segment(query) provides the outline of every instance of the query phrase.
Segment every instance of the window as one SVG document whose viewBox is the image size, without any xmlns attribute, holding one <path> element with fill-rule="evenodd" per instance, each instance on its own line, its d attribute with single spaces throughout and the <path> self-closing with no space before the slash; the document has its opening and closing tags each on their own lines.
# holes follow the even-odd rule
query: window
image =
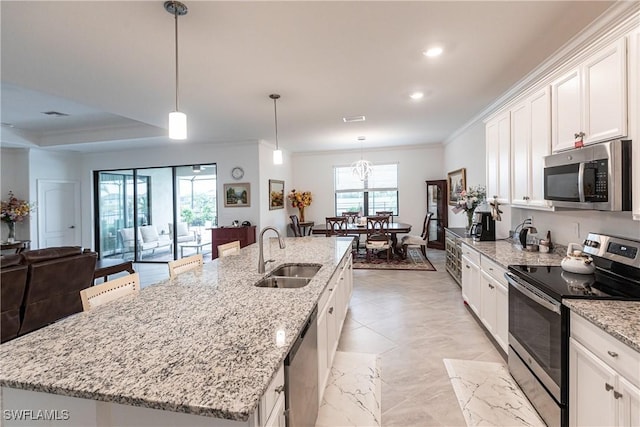
<svg viewBox="0 0 640 427">
<path fill-rule="evenodd" d="M 394 215 L 398 215 L 398 190 L 397 186 L 398 164 L 393 164 L 372 165 L 372 173 L 368 179 L 362 181 L 353 174 L 351 166 L 338 166 L 334 168 L 335 208 L 336 215 L 340 216 L 343 212 L 352 211 L 359 212 L 363 215 L 375 215 L 375 211 L 393 211 Z"/>
</svg>

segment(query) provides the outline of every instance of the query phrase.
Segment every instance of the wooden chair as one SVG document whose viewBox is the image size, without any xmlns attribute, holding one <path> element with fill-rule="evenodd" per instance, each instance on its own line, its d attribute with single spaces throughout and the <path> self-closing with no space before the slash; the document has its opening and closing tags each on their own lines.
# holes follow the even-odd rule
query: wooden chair
<svg viewBox="0 0 640 427">
<path fill-rule="evenodd" d="M 422 232 L 420 236 L 411 235 L 407 235 L 402 238 L 401 243 L 403 258 L 406 259 L 408 246 L 419 246 L 425 258 L 427 258 L 426 249 L 429 239 L 429 223 L 433 213 L 427 212 L 424 220 Z"/>
<path fill-rule="evenodd" d="M 178 274 L 203 266 L 203 255 L 200 253 L 195 255 L 179 259 L 180 260 L 170 261 L 168 264 L 170 278 L 174 278 Z"/>
<path fill-rule="evenodd" d="M 80 295 L 84 311 L 89 311 L 103 304 L 131 294 L 138 294 L 140 291 L 140 281 L 138 272 L 124 276 L 81 290 Z"/>
<path fill-rule="evenodd" d="M 233 241 L 228 243 L 220 245 L 217 246 L 218 254 L 219 257 L 223 257 L 233 255 L 235 255 L 239 253 L 241 248 L 240 245 L 240 241 Z"/>
<path fill-rule="evenodd" d="M 347 224 L 357 224 L 357 221 L 359 216 L 359 212 L 342 212 L 342 216 L 347 218 Z M 360 235 L 358 234 L 347 234 L 348 237 L 352 237 L 354 238 L 355 248 L 355 253 L 357 253 L 359 249 Z"/>
<path fill-rule="evenodd" d="M 390 259 L 390 254 L 392 250 L 391 237 L 389 230 L 389 216 L 369 216 L 367 219 L 367 239 L 365 244 L 367 261 L 370 261 L 370 255 L 373 250 L 379 251 L 382 250 L 386 250 L 388 262 Z"/>
<path fill-rule="evenodd" d="M 326 224 L 325 231 L 327 237 L 335 235 L 346 236 L 347 228 L 347 219 L 341 216 L 339 217 L 325 217 Z"/>
<path fill-rule="evenodd" d="M 376 215 L 379 216 L 387 216 L 390 218 L 390 222 L 394 223 L 393 222 L 394 211 L 376 211 Z"/>
<path fill-rule="evenodd" d="M 294 237 L 303 237 L 303 235 L 298 217 L 295 214 L 290 216 L 291 222 L 290 226 L 294 234 Z"/>
</svg>

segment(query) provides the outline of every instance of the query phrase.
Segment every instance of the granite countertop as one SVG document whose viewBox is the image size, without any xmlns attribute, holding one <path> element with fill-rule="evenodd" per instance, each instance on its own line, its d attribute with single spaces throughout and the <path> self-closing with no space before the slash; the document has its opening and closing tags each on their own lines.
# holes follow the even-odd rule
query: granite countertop
<svg viewBox="0 0 640 427">
<path fill-rule="evenodd" d="M 286 249 L 280 250 L 276 239 L 265 240 L 265 259 L 273 258 L 276 262 L 267 264 L 268 271 L 284 263 L 318 263 L 324 265 L 306 287 L 295 289 L 258 288 L 252 285 L 264 276 L 257 273 L 258 245 L 254 244 L 242 249 L 239 255 L 221 258 L 205 264 L 202 269 L 181 274 L 175 278 L 144 288 L 139 295 L 125 297 L 99 307 L 92 311 L 74 315 L 34 332 L 0 345 L 0 385 L 15 388 L 213 417 L 244 421 L 256 410 L 260 399 L 344 256 L 351 251 L 351 238 L 286 238 Z M 276 343 L 277 331 L 285 331 L 285 343 Z"/>
<path fill-rule="evenodd" d="M 640 301 L 587 300 L 583 299 L 564 299 L 563 304 L 579 315 L 585 318 L 611 335 L 640 353 Z"/>
</svg>

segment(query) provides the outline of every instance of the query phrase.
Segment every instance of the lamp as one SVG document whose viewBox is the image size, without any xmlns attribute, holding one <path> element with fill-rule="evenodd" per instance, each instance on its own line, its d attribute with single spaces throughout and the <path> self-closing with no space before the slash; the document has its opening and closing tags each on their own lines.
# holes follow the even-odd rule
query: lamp
<svg viewBox="0 0 640 427">
<path fill-rule="evenodd" d="M 353 174 L 358 177 L 362 181 L 367 180 L 372 173 L 372 169 L 371 162 L 363 159 L 363 151 L 362 147 L 363 141 L 366 139 L 363 135 L 357 138 L 361 143 L 361 159 L 353 163 L 351 166 Z"/>
<path fill-rule="evenodd" d="M 280 98 L 280 94 L 270 94 L 269 98 L 273 99 L 274 105 L 275 129 L 276 148 L 273 154 L 273 164 L 278 165 L 283 164 L 283 155 L 282 150 L 279 149 L 278 140 L 278 131 L 277 112 L 277 108 L 276 101 Z"/>
<path fill-rule="evenodd" d="M 182 3 L 178 1 L 165 1 L 164 6 L 165 10 L 174 16 L 175 20 L 175 105 L 175 110 L 169 114 L 169 138 L 179 140 L 183 140 L 187 138 L 187 116 L 178 110 L 179 76 L 178 51 L 178 16 L 183 16 L 187 14 L 188 8 Z"/>
</svg>

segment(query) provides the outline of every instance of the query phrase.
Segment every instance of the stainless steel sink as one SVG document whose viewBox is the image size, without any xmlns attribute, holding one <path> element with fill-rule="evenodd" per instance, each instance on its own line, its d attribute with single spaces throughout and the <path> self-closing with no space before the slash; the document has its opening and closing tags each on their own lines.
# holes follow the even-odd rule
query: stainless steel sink
<svg viewBox="0 0 640 427">
<path fill-rule="evenodd" d="M 270 277 L 277 276 L 275 277 L 302 278 L 312 278 L 319 271 L 322 266 L 321 264 L 284 264 L 273 270 L 268 276 Z"/>
<path fill-rule="evenodd" d="M 308 277 L 289 277 L 273 276 L 269 276 L 262 279 L 254 285 L 258 287 L 279 288 L 300 288 L 306 286 L 312 279 Z"/>
</svg>

